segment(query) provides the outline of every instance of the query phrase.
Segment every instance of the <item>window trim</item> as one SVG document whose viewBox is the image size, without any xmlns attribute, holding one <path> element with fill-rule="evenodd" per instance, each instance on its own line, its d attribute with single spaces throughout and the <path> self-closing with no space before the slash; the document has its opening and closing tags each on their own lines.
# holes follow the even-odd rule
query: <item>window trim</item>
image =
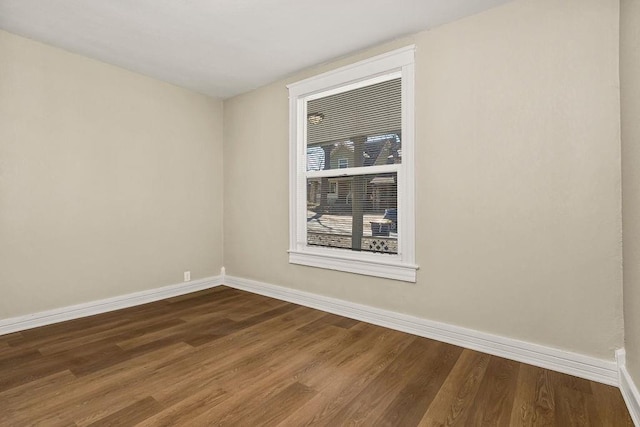
<svg viewBox="0 0 640 427">
<path fill-rule="evenodd" d="M 414 60 L 415 44 L 399 49 L 288 85 L 289 93 L 289 106 L 290 134 L 289 152 L 290 170 L 289 211 L 290 227 L 289 262 L 291 263 L 411 282 L 416 282 L 415 247 L 415 214 L 414 91 Z M 307 245 L 307 233 L 306 178 L 327 175 L 335 176 L 335 171 L 306 172 L 306 101 L 319 96 L 326 96 L 333 91 L 340 92 L 345 86 L 374 84 L 375 79 L 382 79 L 394 72 L 400 72 L 402 80 L 402 142 L 403 158 L 398 171 L 398 222 L 400 230 L 398 237 L 398 254 L 386 254 L 352 251 L 343 249 L 312 246 Z M 377 169 L 388 169 L 385 165 L 362 168 L 340 168 L 341 175 L 378 173 Z"/>
</svg>

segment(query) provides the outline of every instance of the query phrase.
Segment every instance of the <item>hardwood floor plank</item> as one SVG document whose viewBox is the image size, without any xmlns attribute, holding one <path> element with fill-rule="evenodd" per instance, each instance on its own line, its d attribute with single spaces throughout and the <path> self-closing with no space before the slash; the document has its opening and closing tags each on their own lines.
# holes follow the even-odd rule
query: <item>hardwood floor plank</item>
<svg viewBox="0 0 640 427">
<path fill-rule="evenodd" d="M 69 370 L 69 360 L 65 358 L 44 358 L 42 359 L 34 360 L 18 365 L 13 365 L 0 370 L 0 392 L 8 390 L 14 387 L 28 383 L 64 371 Z"/>
<path fill-rule="evenodd" d="M 564 387 L 559 387 L 555 390 L 556 402 L 558 409 L 557 414 L 557 421 L 558 425 L 567 426 L 598 426 L 602 424 L 596 420 L 593 420 L 587 406 L 589 403 L 588 394 Z"/>
<path fill-rule="evenodd" d="M 168 298 L 164 300 L 167 304 L 171 305 L 175 303 L 187 300 L 192 300 L 200 298 L 206 298 L 210 300 L 214 298 L 217 300 L 221 300 L 228 296 L 240 296 L 243 292 L 235 289 L 223 286 L 218 286 L 212 288 Z"/>
<path fill-rule="evenodd" d="M 149 426 L 248 425 L 391 425 L 395 426 L 506 425 L 573 425 L 632 426 L 631 420 L 618 389 L 557 373 L 254 294 L 221 287 L 104 314 L 0 336 L 0 427 L 38 426 L 139 425 Z"/>
<path fill-rule="evenodd" d="M 244 301 L 241 306 L 237 306 L 237 309 L 232 310 L 229 314 L 229 318 L 235 321 L 242 321 L 265 312 L 282 306 L 288 304 L 288 303 L 282 301 L 270 299 L 260 295 L 242 296 Z"/>
<path fill-rule="evenodd" d="M 184 398 L 154 415 L 140 422 L 136 427 L 153 427 L 164 426 L 168 427 L 182 425 L 192 425 L 193 421 L 204 412 L 214 408 L 223 401 L 230 397 L 230 393 L 222 389 L 217 389 L 213 387 L 203 389 L 191 394 L 185 394 Z"/>
<path fill-rule="evenodd" d="M 236 417 L 227 420 L 228 425 L 240 425 L 240 424 L 252 426 L 263 425 L 275 425 L 287 417 L 289 413 L 300 407 L 314 396 L 317 392 L 311 388 L 298 382 L 294 382 L 278 393 L 265 400 L 259 405 L 254 406 L 249 410 Z"/>
<path fill-rule="evenodd" d="M 166 339 L 154 341 L 150 343 L 128 350 L 123 350 L 119 347 L 115 346 L 113 351 L 100 352 L 88 357 L 84 358 L 80 361 L 74 361 L 73 366 L 69 369 L 78 377 L 94 373 L 112 366 L 127 362 L 138 357 L 151 353 L 158 349 L 167 347 L 169 345 L 181 343 L 181 341 L 177 340 L 173 337 L 167 337 Z"/>
<path fill-rule="evenodd" d="M 70 371 L 66 370 L 54 374 L 8 390 L 0 393 L 0 416 L 0 425 L 12 425 L 18 423 L 17 415 L 21 414 L 30 416 L 25 423 L 33 419 L 32 414 L 32 408 L 40 403 L 40 400 L 36 400 L 32 399 L 33 394 L 45 401 L 47 396 L 58 395 L 73 385 L 77 378 Z"/>
<path fill-rule="evenodd" d="M 306 425 L 324 425 L 349 402 L 354 396 L 363 391 L 374 378 L 396 359 L 403 350 L 414 341 L 415 337 L 395 331 L 388 330 L 381 332 L 379 327 L 367 325 L 363 329 L 361 323 L 349 331 L 350 339 L 340 343 L 340 347 L 334 354 L 326 353 L 312 358 L 312 366 L 296 374 L 296 379 L 320 391 L 303 406 L 286 418 L 281 425 L 291 426 Z"/>
<path fill-rule="evenodd" d="M 155 377 L 154 369 L 168 360 L 183 357 L 191 351 L 192 347 L 181 344 L 176 344 L 132 360 L 125 364 L 116 365 L 103 371 L 80 378 L 76 378 L 63 388 L 47 393 L 39 394 L 35 400 L 33 395 L 26 395 L 29 389 L 25 387 L 24 399 L 9 400 L 7 407 L 12 419 L 19 421 L 30 420 L 32 424 L 42 423 L 46 424 L 47 420 L 66 416 L 71 412 L 77 421 L 93 417 L 102 417 L 128 405 L 131 401 L 140 400 L 148 396 L 149 392 L 154 387 L 147 387 L 148 382 Z M 141 387 L 131 387 L 136 383 Z"/>
<path fill-rule="evenodd" d="M 0 335 L 0 342 L 5 343 L 9 345 L 13 342 L 18 342 L 22 340 L 23 336 L 22 332 L 16 332 L 7 334 L 3 335 Z"/>
<path fill-rule="evenodd" d="M 38 346 L 38 351 L 44 355 L 53 355 L 60 352 L 68 352 L 89 347 L 97 348 L 96 347 L 113 345 L 114 342 L 118 342 L 129 339 L 133 339 L 158 331 L 163 331 L 169 328 L 187 324 L 182 319 L 171 319 L 158 321 L 154 319 L 147 320 L 143 322 L 128 322 L 118 327 L 113 328 L 109 330 L 89 335 L 84 334 L 58 342 L 54 342 L 43 344 Z"/>
<path fill-rule="evenodd" d="M 445 344 L 438 352 L 436 359 L 432 362 L 423 365 L 416 376 L 408 378 L 406 384 L 383 413 L 381 417 L 376 417 L 375 411 L 369 414 L 364 423 L 369 425 L 369 420 L 377 425 L 395 426 L 402 425 L 417 425 L 423 416 L 458 360 L 463 350 L 461 347 Z"/>
<path fill-rule="evenodd" d="M 295 356 L 272 358 L 267 371 L 260 371 L 257 377 L 233 378 L 232 382 L 227 383 L 226 387 L 231 390 L 242 389 L 245 393 L 236 396 L 223 404 L 217 413 L 233 417 L 240 411 L 246 398 L 252 401 L 263 401 L 292 383 L 299 382 L 331 360 L 332 356 L 343 351 L 345 346 L 363 337 L 360 331 L 347 331 L 333 327 L 327 327 L 310 334 L 301 334 L 299 341 L 304 344 L 293 352 Z"/>
<path fill-rule="evenodd" d="M 605 424 L 610 415 L 605 415 L 605 419 L 601 420 L 599 411 L 594 410 L 593 403 L 595 398 L 593 392 L 590 381 L 568 375 L 564 375 L 556 372 L 549 371 L 548 374 L 554 391 L 556 404 L 556 420 L 559 425 L 574 426 L 597 426 Z M 599 395 L 598 400 L 603 399 Z"/>
<path fill-rule="evenodd" d="M 591 385 L 591 381 L 581 378 L 576 377 L 571 375 L 561 374 L 563 373 L 548 370 L 547 373 L 548 378 L 553 387 L 561 387 L 586 394 L 593 394 Z"/>
<path fill-rule="evenodd" d="M 196 347 L 210 341 L 226 336 L 237 322 L 231 320 L 226 318 L 212 318 L 196 321 L 148 334 L 142 337 L 137 337 L 118 342 L 118 346 L 128 351 L 132 351 L 149 346 L 153 346 L 155 342 L 184 342 L 194 347 Z"/>
<path fill-rule="evenodd" d="M 510 424 L 524 426 L 555 425 L 555 393 L 546 370 L 541 368 L 523 364 L 520 367 L 511 416 Z"/>
<path fill-rule="evenodd" d="M 518 362 L 513 361 L 494 356 L 491 356 L 488 366 L 473 404 L 468 422 L 473 425 L 482 426 L 509 426 L 520 365 Z"/>
<path fill-rule="evenodd" d="M 149 331 L 145 334 L 128 337 L 124 336 L 114 337 L 118 346 L 124 350 L 131 350 L 154 342 L 155 341 L 165 340 L 171 337 L 176 337 L 175 342 L 184 341 L 188 337 L 194 335 L 199 331 L 204 331 L 213 328 L 221 328 L 227 323 L 233 322 L 225 317 L 209 316 L 206 318 L 200 318 L 194 321 L 183 321 L 182 318 L 180 323 L 161 329 L 153 331 Z"/>
<path fill-rule="evenodd" d="M 387 366 L 375 379 L 368 384 L 366 388 L 352 398 L 326 425 L 360 424 L 373 412 L 387 406 L 405 386 L 407 379 L 423 373 L 422 369 L 436 363 L 441 350 L 446 344 L 426 339 L 421 339 L 413 342 L 396 357 L 395 361 Z"/>
<path fill-rule="evenodd" d="M 147 397 L 128 406 L 108 416 L 90 424 L 87 426 L 96 427 L 119 426 L 124 425 L 133 425 L 154 415 L 162 409 L 161 405 L 151 397 Z"/>
<path fill-rule="evenodd" d="M 465 426 L 471 405 L 474 401 L 490 360 L 489 355 L 465 349 L 435 398 L 428 408 L 424 416 L 418 425 L 423 426 Z"/>
<path fill-rule="evenodd" d="M 171 363 L 157 369 L 157 373 L 173 384 L 171 390 L 158 390 L 153 394 L 156 399 L 167 405 L 175 404 L 184 393 L 204 387 L 223 388 L 227 390 L 243 389 L 245 397 L 248 393 L 247 387 L 257 384 L 267 376 L 271 375 L 281 367 L 292 367 L 290 350 L 308 351 L 307 346 L 311 344 L 321 347 L 329 342 L 329 336 L 320 335 L 304 336 L 296 330 L 299 325 L 317 318 L 320 313 L 305 311 L 294 317 L 286 316 L 282 319 L 275 318 L 265 324 L 273 325 L 277 322 L 286 323 L 287 327 L 262 329 L 256 328 L 256 334 L 251 334 L 245 329 L 225 339 L 219 346 L 213 344 L 201 351 L 196 351 L 177 363 Z M 196 377 L 183 374 L 191 371 L 194 365 L 199 366 L 199 375 Z M 211 359 L 211 348 L 217 348 L 217 359 Z"/>
<path fill-rule="evenodd" d="M 314 322 L 307 325 L 300 329 L 301 332 L 309 332 L 313 331 L 319 327 L 331 325 L 348 329 L 355 325 L 359 323 L 358 321 L 351 319 L 344 318 L 330 313 L 327 313 L 326 315 Z"/>
<path fill-rule="evenodd" d="M 36 361 L 42 360 L 43 356 L 40 351 L 34 350 L 24 352 L 16 351 L 11 352 L 8 350 L 3 352 L 0 348 L 0 370 L 11 369 L 13 366 Z"/>
<path fill-rule="evenodd" d="M 265 364 L 261 363 L 262 354 L 259 359 L 252 358 L 235 361 L 243 366 L 240 372 L 234 365 L 225 370 L 204 374 L 213 385 L 222 387 L 232 395 L 210 411 L 206 411 L 193 421 L 196 424 L 207 425 L 214 421 L 230 425 L 237 423 L 244 419 L 245 411 L 252 408 L 247 406 L 246 402 L 264 402 L 299 380 L 301 372 L 305 372 L 313 358 L 315 354 L 334 343 L 343 341 L 345 332 L 341 330 L 334 330 L 324 329 L 310 335 L 304 335 L 296 331 L 297 336 L 285 344 L 289 345 L 295 342 L 294 353 L 303 357 L 292 357 L 292 353 L 283 352 L 276 348 L 274 352 L 276 356 L 268 358 L 269 365 L 263 368 Z M 245 364 L 258 362 L 255 370 Z"/>
<path fill-rule="evenodd" d="M 10 345 L 16 350 L 21 351 L 36 350 L 50 343 L 54 342 L 63 345 L 63 343 L 82 337 L 89 339 L 93 336 L 108 331 L 112 331 L 119 326 L 125 327 L 131 323 L 131 319 L 123 317 L 116 321 L 110 322 L 95 322 L 95 324 L 84 324 L 87 326 L 79 330 L 71 330 L 67 332 L 60 332 L 48 334 L 41 334 L 37 333 L 39 328 L 34 329 L 24 332 L 31 332 L 30 336 L 21 338 L 19 341 L 15 341 Z"/>
</svg>

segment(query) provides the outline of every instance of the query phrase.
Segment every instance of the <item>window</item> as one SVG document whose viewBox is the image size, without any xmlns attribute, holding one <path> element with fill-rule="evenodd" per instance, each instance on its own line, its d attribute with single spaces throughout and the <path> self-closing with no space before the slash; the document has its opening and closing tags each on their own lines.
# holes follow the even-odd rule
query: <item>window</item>
<svg viewBox="0 0 640 427">
<path fill-rule="evenodd" d="M 414 111 L 414 47 L 411 46 L 289 85 L 290 107 L 290 240 L 289 259 L 292 263 L 414 282 L 417 268 L 415 264 L 414 161 Z"/>
</svg>

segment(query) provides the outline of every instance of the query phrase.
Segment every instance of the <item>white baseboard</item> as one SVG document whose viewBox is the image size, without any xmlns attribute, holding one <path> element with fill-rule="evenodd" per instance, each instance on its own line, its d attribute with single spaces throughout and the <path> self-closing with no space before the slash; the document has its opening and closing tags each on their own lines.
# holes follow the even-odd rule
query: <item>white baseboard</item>
<svg viewBox="0 0 640 427">
<path fill-rule="evenodd" d="M 230 287 L 290 302 L 393 329 L 537 366 L 614 386 L 619 386 L 634 423 L 640 427 L 640 393 L 626 369 L 624 348 L 616 352 L 617 363 L 610 361 L 518 340 L 490 334 L 382 309 L 252 280 L 225 275 L 224 266 L 220 275 L 86 303 L 0 320 L 0 335 L 130 307 L 219 286 L 223 283 Z"/>
<path fill-rule="evenodd" d="M 224 276 L 224 285 L 238 289 L 275 298 L 389 328 L 479 351 L 521 362 L 549 369 L 614 386 L 618 386 L 618 370 L 615 361 L 610 361 L 518 340 L 495 335 L 368 306 L 279 286 L 231 276 Z"/>
<path fill-rule="evenodd" d="M 0 320 L 0 335 L 130 307 L 223 285 L 313 308 L 362 321 L 467 348 L 615 386 L 619 386 L 634 423 L 640 427 L 640 393 L 626 369 L 624 348 L 616 352 L 617 363 L 580 354 L 438 322 L 364 305 L 252 280 L 225 275 L 223 266 L 220 275 L 86 303 Z"/>
<path fill-rule="evenodd" d="M 65 321 L 139 305 L 210 288 L 221 285 L 223 280 L 221 275 L 206 278 L 124 295 L 60 308 L 12 318 L 0 319 L 0 335 L 6 334 Z"/>
<path fill-rule="evenodd" d="M 626 367 L 626 355 L 624 349 L 621 349 L 616 352 L 616 359 L 617 359 L 620 376 L 619 383 L 620 381 L 620 389 L 623 397 L 635 425 L 640 427 L 640 392 L 630 375 Z"/>
</svg>

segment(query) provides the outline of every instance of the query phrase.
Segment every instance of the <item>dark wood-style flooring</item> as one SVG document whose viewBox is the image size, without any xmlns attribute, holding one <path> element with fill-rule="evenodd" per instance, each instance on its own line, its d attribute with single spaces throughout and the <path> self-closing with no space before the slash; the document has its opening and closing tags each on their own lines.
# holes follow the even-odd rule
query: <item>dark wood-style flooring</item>
<svg viewBox="0 0 640 427">
<path fill-rule="evenodd" d="M 620 393 L 616 388 L 311 309 L 225 287 L 217 288 L 127 309 L 16 333 L 0 337 L 0 426 L 110 426 L 207 425 L 250 426 L 268 425 L 299 426 L 303 425 L 472 426 L 516 426 L 545 425 L 570 426 L 632 426 Z"/>
</svg>

